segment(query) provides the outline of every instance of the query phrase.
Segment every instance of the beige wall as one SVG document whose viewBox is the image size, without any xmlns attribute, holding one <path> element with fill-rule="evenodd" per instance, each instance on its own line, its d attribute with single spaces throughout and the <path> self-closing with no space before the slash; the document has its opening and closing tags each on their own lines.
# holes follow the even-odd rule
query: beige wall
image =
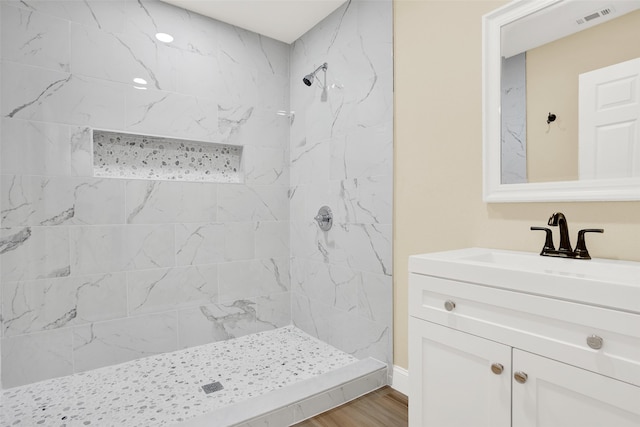
<svg viewBox="0 0 640 427">
<path fill-rule="evenodd" d="M 506 2 L 494 1 L 472 1 L 394 0 L 395 24 L 395 65 L 394 290 L 394 364 L 407 368 L 407 263 L 408 255 L 474 246 L 531 251 L 540 251 L 543 241 L 543 235 L 529 231 L 530 225 L 544 225 L 552 211 L 562 211 L 567 215 L 573 244 L 578 228 L 603 227 L 606 233 L 587 237 L 590 250 L 593 256 L 640 261 L 640 202 L 580 203 L 484 204 L 482 200 L 481 16 Z"/>
<path fill-rule="evenodd" d="M 527 174 L 528 182 L 540 182 L 578 179 L 578 75 L 610 65 L 640 57 L 640 43 L 638 42 L 640 31 L 640 10 L 529 51 L 526 56 L 527 90 Z M 557 120 L 549 125 L 545 122 L 549 111 L 557 114 Z"/>
</svg>

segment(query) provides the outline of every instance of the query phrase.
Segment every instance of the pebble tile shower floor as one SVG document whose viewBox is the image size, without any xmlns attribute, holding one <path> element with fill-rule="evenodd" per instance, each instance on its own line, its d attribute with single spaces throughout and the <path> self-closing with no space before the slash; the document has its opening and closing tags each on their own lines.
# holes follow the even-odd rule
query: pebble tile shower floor
<svg viewBox="0 0 640 427">
<path fill-rule="evenodd" d="M 48 380 L 3 391 L 0 406 L 0 426 L 86 426 L 159 426 L 175 424 L 212 411 L 354 363 L 357 359 L 306 334 L 293 326 L 146 358 L 65 377 Z M 219 381 L 223 389 L 206 394 L 202 387 Z"/>
</svg>

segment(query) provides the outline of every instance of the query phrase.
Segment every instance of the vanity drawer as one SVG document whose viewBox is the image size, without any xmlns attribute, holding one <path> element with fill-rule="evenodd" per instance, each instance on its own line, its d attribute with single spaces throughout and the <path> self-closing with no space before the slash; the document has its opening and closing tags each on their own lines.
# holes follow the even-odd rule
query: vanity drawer
<svg viewBox="0 0 640 427">
<path fill-rule="evenodd" d="M 409 280 L 409 315 L 426 320 L 534 353 L 640 386 L 640 315 L 566 301 L 412 273 Z M 592 347 L 597 347 L 599 337 L 602 341 L 601 349 L 592 348 L 586 340 L 593 336 L 589 341 Z"/>
</svg>

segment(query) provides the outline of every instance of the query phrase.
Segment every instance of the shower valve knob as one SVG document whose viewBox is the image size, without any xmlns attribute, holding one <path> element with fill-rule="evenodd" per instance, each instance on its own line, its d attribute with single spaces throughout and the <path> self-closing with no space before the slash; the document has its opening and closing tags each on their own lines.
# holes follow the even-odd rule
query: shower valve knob
<svg viewBox="0 0 640 427">
<path fill-rule="evenodd" d="M 333 216 L 331 210 L 328 206 L 322 206 L 319 210 L 317 215 L 314 218 L 321 230 L 326 231 L 330 230 L 332 226 L 333 220 Z"/>
</svg>

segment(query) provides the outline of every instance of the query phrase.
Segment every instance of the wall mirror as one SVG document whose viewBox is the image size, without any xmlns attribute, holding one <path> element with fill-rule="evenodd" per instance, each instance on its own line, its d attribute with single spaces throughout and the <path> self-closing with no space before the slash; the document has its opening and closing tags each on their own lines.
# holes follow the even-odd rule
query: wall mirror
<svg viewBox="0 0 640 427">
<path fill-rule="evenodd" d="M 623 200 L 640 200 L 640 0 L 518 0 L 483 16 L 483 165 L 485 202 L 590 201 Z"/>
</svg>

